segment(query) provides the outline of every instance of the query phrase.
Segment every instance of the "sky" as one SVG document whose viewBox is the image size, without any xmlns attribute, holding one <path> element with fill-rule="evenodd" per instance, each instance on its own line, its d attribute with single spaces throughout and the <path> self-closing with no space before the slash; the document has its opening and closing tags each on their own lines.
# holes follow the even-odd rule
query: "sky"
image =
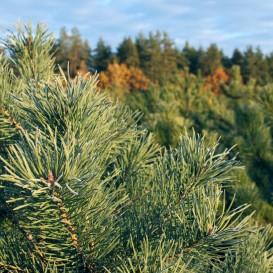
<svg viewBox="0 0 273 273">
<path fill-rule="evenodd" d="M 194 47 L 202 46 L 206 48 L 210 43 L 216 43 L 229 56 L 236 47 L 244 51 L 247 46 L 260 47 L 264 53 L 273 52 L 273 0 L 155 0 L 72 0 L 2 0 L 0 7 L 0 29 L 12 28 L 17 21 L 25 22 L 31 19 L 34 24 L 40 21 L 46 24 L 51 32 L 58 38 L 61 27 L 65 26 L 68 32 L 75 26 L 80 30 L 83 39 L 87 39 L 92 49 L 94 48 L 100 36 L 115 50 L 124 37 L 136 37 L 138 33 L 143 32 L 146 36 L 151 31 L 166 31 L 179 49 L 182 49 L 187 40 Z M 3 37 L 3 31 L 0 36 Z"/>
</svg>

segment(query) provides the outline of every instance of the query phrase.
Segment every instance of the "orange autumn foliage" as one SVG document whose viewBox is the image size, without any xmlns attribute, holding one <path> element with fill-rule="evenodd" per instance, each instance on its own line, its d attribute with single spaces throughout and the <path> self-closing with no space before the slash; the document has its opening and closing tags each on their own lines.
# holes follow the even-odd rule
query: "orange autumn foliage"
<svg viewBox="0 0 273 273">
<path fill-rule="evenodd" d="M 103 88 L 109 89 L 110 88 L 119 88 L 127 91 L 138 90 L 142 90 L 146 91 L 148 88 L 149 80 L 138 67 L 128 67 L 124 64 L 119 64 L 115 62 L 116 63 L 109 64 L 107 70 L 103 72 L 100 73 L 100 87 Z"/>
<path fill-rule="evenodd" d="M 227 73 L 225 72 L 224 68 L 220 67 L 218 68 L 217 68 L 213 74 L 207 77 L 206 76 L 206 80 L 204 88 L 205 90 L 210 89 L 212 90 L 215 95 L 219 93 L 221 84 L 223 83 L 227 83 L 229 79 L 229 77 Z"/>
<path fill-rule="evenodd" d="M 129 79 L 129 71 L 126 65 L 124 64 L 119 65 L 118 63 L 108 64 L 107 70 L 100 73 L 100 81 L 101 87 L 108 89 L 112 87 L 123 88 L 128 89 L 129 87 L 129 83 L 128 85 Z"/>
</svg>

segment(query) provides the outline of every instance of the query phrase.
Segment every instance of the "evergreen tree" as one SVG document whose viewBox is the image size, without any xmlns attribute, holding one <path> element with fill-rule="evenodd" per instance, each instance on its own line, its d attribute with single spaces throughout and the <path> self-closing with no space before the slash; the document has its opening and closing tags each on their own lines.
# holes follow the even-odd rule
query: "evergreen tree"
<svg viewBox="0 0 273 273">
<path fill-rule="evenodd" d="M 189 67 L 189 69 L 190 73 L 197 74 L 198 70 L 199 68 L 200 70 L 199 64 L 199 60 L 202 54 L 199 53 L 202 53 L 202 49 L 200 48 L 198 52 L 194 47 L 191 47 L 187 41 L 182 51 L 182 53 L 184 57 L 183 66 L 185 67 Z"/>
<path fill-rule="evenodd" d="M 63 70 L 66 71 L 67 67 L 67 63 L 69 62 L 68 56 L 70 49 L 71 46 L 69 40 L 70 42 L 70 39 L 65 27 L 62 27 L 60 31 L 59 38 L 60 39 L 56 41 L 56 46 L 55 44 L 56 50 L 56 61 L 58 65 L 60 65 Z"/>
<path fill-rule="evenodd" d="M 182 50 L 180 50 L 177 48 L 175 49 L 176 55 L 176 62 L 178 70 L 182 71 L 188 68 L 189 66 L 189 61 L 186 57 Z"/>
<path fill-rule="evenodd" d="M 71 40 L 72 44 L 70 56 L 70 62 L 71 62 L 70 66 L 71 72 L 69 72 L 73 75 L 76 73 L 71 71 L 78 71 L 76 72 L 82 71 L 83 74 L 85 74 L 90 70 L 91 58 L 91 49 L 87 41 L 82 41 L 81 36 L 81 35 L 78 29 L 74 27 L 71 31 Z"/>
<path fill-rule="evenodd" d="M 150 56 L 149 45 L 148 41 L 145 37 L 143 33 L 139 33 L 139 34 L 136 38 L 135 44 L 136 44 L 137 49 L 140 63 L 140 67 L 146 76 L 150 75 L 149 74 L 150 66 L 150 61 L 151 57 Z"/>
<path fill-rule="evenodd" d="M 261 50 L 258 47 L 255 52 L 251 46 L 249 47 L 248 47 L 244 54 L 244 58 L 242 66 L 242 75 L 245 83 L 246 83 L 252 79 L 256 80 L 258 85 L 264 85 L 268 82 L 269 78 L 268 64 L 267 63 Z"/>
<path fill-rule="evenodd" d="M 41 77 L 35 78 L 36 73 L 28 74 L 29 70 L 22 70 L 19 76 L 14 76 L 5 62 L 1 59 L 0 68 L 4 75 L 0 81 L 1 136 L 0 144 L 6 146 L 6 153 L 1 158 L 1 208 L 5 207 L 6 215 L 0 218 L 0 272 L 170 272 L 213 272 L 261 272 L 270 273 L 273 265 L 273 254 L 269 244 L 270 227 L 263 229 L 249 225 L 251 215 L 241 219 L 241 215 L 248 206 L 243 205 L 234 209 L 227 208 L 223 185 L 233 181 L 230 171 L 238 168 L 238 161 L 226 150 L 218 155 L 216 151 L 218 143 L 207 144 L 203 137 L 196 134 L 181 136 L 177 147 L 168 151 L 155 144 L 152 136 L 137 128 L 135 120 L 139 115 L 118 104 L 112 104 L 104 94 L 96 92 L 96 77 L 67 79 L 63 73 L 55 76 L 50 70 L 48 75 L 42 73 L 51 56 L 43 51 L 37 51 L 35 46 L 32 55 L 21 55 L 13 60 L 17 69 L 34 64 L 33 71 L 41 72 Z M 46 40 L 47 34 L 45 29 L 39 27 L 34 37 L 29 24 L 26 28 L 31 36 L 26 36 L 40 45 L 43 40 L 44 49 L 52 47 L 52 41 Z M 17 35 L 10 37 L 6 44 L 10 51 L 23 46 L 21 40 L 16 40 Z M 17 87 L 21 82 L 20 92 L 16 93 Z M 19 34 L 25 37 L 19 28 Z M 39 62 L 42 53 L 44 58 Z"/>
<path fill-rule="evenodd" d="M 236 116 L 238 135 L 237 141 L 239 148 L 241 151 L 240 156 L 247 167 L 250 177 L 257 182 L 257 186 L 260 188 L 264 198 L 269 202 L 271 201 L 273 190 L 273 166 L 272 162 L 273 156 L 273 141 L 271 127 L 272 129 L 272 124 L 270 120 L 266 120 L 266 117 L 262 107 L 251 102 L 237 107 Z M 269 90 L 263 90 L 267 94 Z M 264 103 L 268 99 L 264 98 Z M 266 95 L 262 96 L 266 97 Z"/>
<path fill-rule="evenodd" d="M 225 86 L 225 87 L 223 90 L 225 94 L 226 95 L 233 98 L 239 98 L 243 96 L 244 96 L 244 92 L 243 92 L 245 88 L 243 85 L 243 84 L 240 67 L 241 66 L 235 65 L 231 67 L 230 78 L 229 84 Z"/>
<path fill-rule="evenodd" d="M 72 77 L 76 76 L 79 71 L 85 74 L 90 70 L 91 56 L 91 50 L 87 41 L 82 41 L 81 35 L 78 29 L 75 26 L 71 31 L 71 35 L 68 35 L 65 28 L 62 28 L 60 32 L 60 37 L 57 42 L 56 47 L 57 47 L 56 56 L 56 61 L 66 73 L 68 73 L 67 69 L 67 65 L 69 61 L 69 72 Z"/>
<path fill-rule="evenodd" d="M 105 71 L 107 68 L 109 64 L 113 62 L 113 55 L 110 46 L 105 44 L 104 40 L 101 37 L 98 42 L 94 51 L 93 58 L 93 67 L 96 71 L 100 72 L 101 71 Z"/>
<path fill-rule="evenodd" d="M 241 52 L 237 47 L 233 52 L 231 59 L 232 65 L 236 65 L 241 67 L 243 64 L 243 58 L 244 58 L 242 53 Z"/>
<path fill-rule="evenodd" d="M 16 74 L 21 75 L 25 75 L 24 79 L 24 83 L 30 80 L 40 81 L 43 80 L 48 80 L 53 74 L 54 60 L 52 51 L 54 47 L 54 40 L 53 35 L 49 35 L 47 41 L 40 38 L 45 36 L 45 26 L 42 24 L 38 24 L 34 34 L 30 25 L 25 25 L 23 26 L 18 23 L 16 26 L 17 34 L 9 30 L 9 35 L 6 41 L 4 39 L 3 43 L 6 47 L 11 57 L 11 61 Z M 23 59 L 27 61 L 30 64 L 26 66 L 19 62 Z"/>
<path fill-rule="evenodd" d="M 263 86 L 268 83 L 269 79 L 268 68 L 267 63 L 263 54 L 260 48 L 257 48 L 255 54 L 256 52 L 255 57 L 256 59 L 255 64 L 257 71 L 256 75 L 254 76 L 257 81 L 257 84 Z"/>
<path fill-rule="evenodd" d="M 157 30 L 156 34 L 150 33 L 148 38 L 146 38 L 141 34 L 137 37 L 136 41 L 136 45 L 138 49 L 140 60 L 140 66 L 148 77 L 150 79 L 154 82 L 162 83 L 164 80 L 168 79 L 177 72 L 177 50 L 173 47 L 173 43 L 170 39 L 167 33 L 160 34 L 162 33 Z"/>
<path fill-rule="evenodd" d="M 177 73 L 177 62 L 176 57 L 177 59 L 177 53 L 174 47 L 174 42 L 170 40 L 170 39 L 167 33 L 165 32 L 163 33 L 162 42 L 162 62 L 161 67 L 165 68 L 164 69 L 163 73 L 162 78 L 168 79 L 170 78 Z"/>
<path fill-rule="evenodd" d="M 126 64 L 129 68 L 130 66 L 137 67 L 139 64 L 139 59 L 137 50 L 136 46 L 132 40 L 130 39 L 132 38 L 125 38 L 122 42 L 118 47 L 117 51 L 117 55 L 119 62 Z"/>
<path fill-rule="evenodd" d="M 204 74 L 205 76 L 212 75 L 216 70 L 218 68 L 222 66 L 222 61 L 223 55 L 222 51 L 219 50 L 216 44 L 211 44 L 205 53 L 204 57 L 201 62 L 201 70 Z"/>
<path fill-rule="evenodd" d="M 252 47 L 250 45 L 244 53 L 244 56 L 242 68 L 241 70 L 244 82 L 245 83 L 256 77 L 257 73 L 257 69 L 255 65 L 256 61 L 256 58 L 255 53 Z"/>
<path fill-rule="evenodd" d="M 150 78 L 153 82 L 158 81 L 162 78 L 163 72 L 162 59 L 161 40 L 161 34 L 158 30 L 155 35 L 151 32 L 150 31 L 148 41 L 150 56 L 150 65 L 148 73 L 149 78 Z"/>
<path fill-rule="evenodd" d="M 266 57 L 267 66 L 268 70 L 269 79 L 272 83 L 273 77 L 273 53 L 271 53 L 267 56 Z"/>
</svg>

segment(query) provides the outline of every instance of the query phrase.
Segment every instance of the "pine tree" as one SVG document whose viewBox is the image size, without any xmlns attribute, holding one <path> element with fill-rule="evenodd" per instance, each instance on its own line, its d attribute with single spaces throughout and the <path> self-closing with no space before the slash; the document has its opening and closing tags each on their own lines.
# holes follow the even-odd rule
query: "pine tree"
<svg viewBox="0 0 273 273">
<path fill-rule="evenodd" d="M 257 184 L 263 194 L 264 198 L 270 202 L 272 197 L 273 189 L 273 163 L 272 165 L 273 154 L 272 123 L 266 119 L 264 112 L 261 106 L 252 102 L 237 107 L 236 116 L 238 135 L 238 145 L 241 152 L 241 157 L 244 163 L 247 167 L 249 173 L 253 180 L 257 181 Z"/>
<path fill-rule="evenodd" d="M 177 50 L 173 47 L 173 43 L 166 32 L 162 33 L 158 31 L 154 34 L 151 32 L 149 33 L 149 37 L 145 38 L 143 34 L 139 34 L 136 40 L 136 46 L 138 50 L 139 57 L 140 63 L 140 67 L 152 82 L 156 82 L 161 83 L 165 80 L 169 80 L 171 77 L 177 73 L 178 61 L 176 60 L 177 56 Z"/>
<path fill-rule="evenodd" d="M 222 66 L 222 62 L 223 54 L 221 50 L 219 50 L 216 44 L 211 44 L 205 53 L 204 56 L 203 60 L 201 62 L 202 72 L 203 72 L 205 76 L 212 75 L 216 70 L 217 69 Z"/>
<path fill-rule="evenodd" d="M 62 28 L 60 32 L 60 37 L 56 44 L 57 49 L 56 54 L 56 61 L 58 65 L 60 65 L 63 70 L 66 74 L 69 73 L 73 78 L 80 72 L 85 74 L 91 69 L 90 64 L 91 66 L 91 50 L 87 41 L 82 41 L 81 35 L 78 29 L 75 26 L 71 31 L 71 35 L 68 35 L 65 28 Z M 69 61 L 69 72 L 67 71 L 68 65 Z"/>
<path fill-rule="evenodd" d="M 149 44 L 143 33 L 140 33 L 136 38 L 135 44 L 136 44 L 138 54 L 140 63 L 140 67 L 146 76 L 150 75 L 149 74 L 150 66 L 150 62 L 151 56 L 150 58 Z"/>
<path fill-rule="evenodd" d="M 126 64 L 129 68 L 130 66 L 137 67 L 139 64 L 139 59 L 137 50 L 136 46 L 132 40 L 131 38 L 125 38 L 122 42 L 118 47 L 117 52 L 117 56 L 119 60 L 119 62 Z"/>
<path fill-rule="evenodd" d="M 270 53 L 270 54 L 266 56 L 266 60 L 268 69 L 269 78 L 272 83 L 273 75 L 273 53 Z"/>
<path fill-rule="evenodd" d="M 1 132 L 0 147 L 5 146 L 5 154 L 1 155 L 1 208 L 5 209 L 4 217 L 0 217 L 0 272 L 175 272 L 260 272 L 271 272 L 273 264 L 273 254 L 269 244 L 270 227 L 262 230 L 249 225 L 251 215 L 241 219 L 241 215 L 248 206 L 244 205 L 235 209 L 227 208 L 223 185 L 233 181 L 230 171 L 239 167 L 238 162 L 227 150 L 220 154 L 216 152 L 218 143 L 207 143 L 202 136 L 194 134 L 181 136 L 177 147 L 168 151 L 155 144 L 152 135 L 136 127 L 136 120 L 140 115 L 118 104 L 114 104 L 102 93 L 96 93 L 96 75 L 87 79 L 79 76 L 74 79 L 66 78 L 64 74 L 54 75 L 54 67 L 48 68 L 48 74 L 44 74 L 44 67 L 52 58 L 45 50 L 54 45 L 44 28 L 39 25 L 34 36 L 30 25 L 26 25 L 27 35 L 19 28 L 19 34 L 25 39 L 17 40 L 16 35 L 9 38 L 6 44 L 12 54 L 14 48 L 22 48 L 26 37 L 42 47 L 34 47 L 30 54 L 22 54 L 12 61 L 21 74 L 15 77 L 5 61 L 1 58 L 0 68 L 4 75 L 0 81 Z"/>
<path fill-rule="evenodd" d="M 195 48 L 190 46 L 189 42 L 186 42 L 184 47 L 182 51 L 183 59 L 183 66 L 184 68 L 189 67 L 189 71 L 194 74 L 197 74 L 197 72 L 199 68 L 199 55 L 195 49 Z"/>
<path fill-rule="evenodd" d="M 105 44 L 104 40 L 101 37 L 98 42 L 94 51 L 93 58 L 93 67 L 97 72 L 105 71 L 110 63 L 112 63 L 113 59 L 113 55 L 110 46 Z"/>
<path fill-rule="evenodd" d="M 260 66 L 260 63 L 263 62 L 263 57 L 260 51 L 256 52 L 255 52 L 253 48 L 250 45 L 244 53 L 244 57 L 243 62 L 242 69 L 241 69 L 244 82 L 246 83 L 250 81 L 251 79 L 255 79 L 258 80 L 259 74 L 260 73 L 259 70 L 258 66 Z"/>
<path fill-rule="evenodd" d="M 177 62 L 176 57 L 177 59 L 177 53 L 175 48 L 174 47 L 174 42 L 172 41 L 171 40 L 166 32 L 163 32 L 162 43 L 162 65 L 164 69 L 163 72 L 162 78 L 164 79 L 168 79 L 172 77 L 177 73 Z"/>
<path fill-rule="evenodd" d="M 158 30 L 154 35 L 151 31 L 149 34 L 149 38 L 147 39 L 148 43 L 148 47 L 150 56 L 149 69 L 147 72 L 148 73 L 148 77 L 154 82 L 158 81 L 162 78 L 163 72 L 162 59 L 161 40 L 161 34 Z"/>
<path fill-rule="evenodd" d="M 232 55 L 231 59 L 232 65 L 236 65 L 241 67 L 243 63 L 243 55 L 239 49 L 237 48 L 235 48 Z"/>
<path fill-rule="evenodd" d="M 244 91 L 245 91 L 245 87 L 243 86 L 243 82 L 241 74 L 240 66 L 239 65 L 235 65 L 231 67 L 229 84 L 224 86 L 223 90 L 225 94 L 226 95 L 235 99 L 238 98 L 244 97 L 246 95 Z"/>
</svg>

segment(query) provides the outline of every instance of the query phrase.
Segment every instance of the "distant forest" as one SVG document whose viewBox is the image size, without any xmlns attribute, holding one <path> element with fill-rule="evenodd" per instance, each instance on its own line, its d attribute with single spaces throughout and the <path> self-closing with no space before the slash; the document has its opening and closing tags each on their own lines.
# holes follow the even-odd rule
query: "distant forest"
<svg viewBox="0 0 273 273">
<path fill-rule="evenodd" d="M 225 80 L 230 74 L 232 67 L 236 66 L 240 67 L 240 73 L 243 83 L 245 84 L 254 79 L 258 85 L 264 85 L 273 80 L 273 53 L 265 55 L 260 48 L 247 47 L 245 52 L 235 48 L 231 57 L 227 56 L 217 45 L 213 43 L 206 49 L 201 47 L 197 48 L 191 46 L 189 42 L 186 42 L 183 48 L 179 49 L 174 43 L 167 33 L 158 31 L 155 33 L 150 32 L 147 36 L 141 33 L 134 39 L 127 37 L 122 40 L 118 46 L 116 52 L 101 38 L 97 42 L 96 47 L 91 49 L 87 41 L 82 40 L 79 30 L 75 27 L 71 31 L 69 35 L 65 28 L 61 29 L 59 39 L 56 40 L 56 61 L 65 71 L 67 68 L 67 62 L 70 61 L 70 73 L 73 77 L 79 72 L 84 73 L 90 71 L 104 72 L 111 69 L 111 64 L 123 64 L 128 68 L 136 68 L 142 71 L 136 71 L 140 78 L 145 82 L 144 75 L 149 81 L 161 83 L 172 78 L 176 74 L 182 71 L 188 70 L 191 74 L 209 77 L 217 73 Z"/>
</svg>

